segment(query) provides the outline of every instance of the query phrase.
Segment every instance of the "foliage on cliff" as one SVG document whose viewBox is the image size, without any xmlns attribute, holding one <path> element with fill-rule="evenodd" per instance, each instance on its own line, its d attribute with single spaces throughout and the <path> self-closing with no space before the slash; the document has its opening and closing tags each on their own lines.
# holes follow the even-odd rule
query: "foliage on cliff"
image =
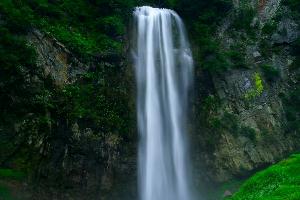
<svg viewBox="0 0 300 200">
<path fill-rule="evenodd" d="M 46 0 L 2 0 L 0 4 L 0 60 L 1 64 L 0 73 L 0 98 L 1 102 L 0 141 L 0 166 L 19 168 L 30 173 L 34 172 L 44 160 L 51 160 L 53 155 L 67 146 L 76 146 L 75 150 L 85 153 L 83 148 L 76 148 L 80 145 L 72 141 L 72 125 L 78 122 L 80 131 L 90 127 L 93 131 L 93 135 L 87 136 L 105 142 L 108 138 L 121 137 L 125 140 L 133 136 L 129 133 L 132 126 L 131 119 L 132 113 L 127 111 L 130 103 L 128 91 L 129 86 L 124 77 L 125 66 L 122 62 L 124 51 L 122 45 L 125 32 L 125 22 L 131 14 L 132 5 L 130 1 L 91 1 L 78 0 L 74 1 Z M 33 29 L 38 29 L 61 42 L 72 51 L 72 55 L 87 64 L 93 63 L 91 68 L 78 79 L 76 83 L 57 87 L 50 76 L 45 76 L 43 69 L 37 67 L 37 56 L 34 48 L 28 45 L 27 35 Z M 116 143 L 109 140 L 107 145 L 112 145 Z M 57 148 L 55 142 L 59 141 L 61 145 Z M 99 148 L 94 154 L 100 155 Z M 106 147 L 108 152 L 110 147 Z M 58 159 L 62 159 L 61 154 Z"/>
<path fill-rule="evenodd" d="M 186 22 L 189 33 L 193 42 L 192 46 L 194 49 L 194 57 L 201 68 L 209 71 L 213 73 L 225 71 L 228 67 L 229 64 L 227 58 L 234 55 L 229 52 L 227 53 L 223 51 L 218 41 L 215 40 L 216 32 L 217 27 L 222 23 L 223 23 L 224 17 L 228 14 L 232 7 L 232 2 L 227 0 L 199 1 L 189 0 L 187 1 L 180 1 L 179 6 L 175 8 L 177 8 L 178 12 L 182 15 Z M 239 55 L 235 58 L 239 59 Z"/>
<path fill-rule="evenodd" d="M 0 60 L 1 64 L 0 73 L 0 95 L 1 107 L 0 134 L 0 146 L 0 164 L 5 163 L 9 157 L 13 157 L 17 158 L 16 152 L 24 152 L 28 144 L 26 141 L 29 137 L 34 135 L 45 126 L 44 109 L 37 101 L 37 96 L 41 94 L 44 86 L 39 80 L 41 77 L 41 69 L 38 69 L 35 62 L 36 55 L 34 49 L 26 44 L 25 38 L 20 35 L 20 31 L 24 28 L 22 24 L 19 24 L 13 20 L 16 24 L 12 27 L 11 20 L 11 16 L 6 16 L 1 18 L 2 21 L 0 29 L 1 34 L 0 43 Z M 19 160 L 18 165 L 25 166 L 28 164 L 24 161 Z"/>
<path fill-rule="evenodd" d="M 17 0 L 5 0 L 0 2 L 0 10 L 8 20 L 12 27 L 19 27 L 20 31 L 28 30 L 32 27 L 36 27 L 49 33 L 61 42 L 68 46 L 71 50 L 79 56 L 84 57 L 88 55 L 103 54 L 107 54 L 116 52 L 120 53 L 122 46 L 122 37 L 125 31 L 125 27 L 124 22 L 129 14 L 132 7 L 131 1 L 88 1 L 78 0 L 74 1 L 68 0 L 64 1 L 56 0 L 52 1 L 42 0 L 27 0 L 23 1 Z"/>
</svg>

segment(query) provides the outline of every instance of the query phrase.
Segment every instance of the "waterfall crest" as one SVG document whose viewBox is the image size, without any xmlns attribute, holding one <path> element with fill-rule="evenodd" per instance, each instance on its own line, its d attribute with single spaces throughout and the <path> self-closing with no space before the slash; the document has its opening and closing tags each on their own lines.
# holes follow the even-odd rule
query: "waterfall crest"
<svg viewBox="0 0 300 200">
<path fill-rule="evenodd" d="M 138 89 L 137 96 L 138 107 L 137 109 L 138 125 L 140 137 L 139 150 L 139 175 L 138 173 L 140 200 L 191 200 L 191 195 L 189 182 L 187 164 L 188 166 L 186 138 L 187 103 L 188 91 L 192 81 L 193 61 L 183 22 L 177 14 L 172 10 L 155 8 L 145 6 L 136 8 L 134 12 L 135 22 L 135 43 L 134 54 L 137 85 Z"/>
</svg>

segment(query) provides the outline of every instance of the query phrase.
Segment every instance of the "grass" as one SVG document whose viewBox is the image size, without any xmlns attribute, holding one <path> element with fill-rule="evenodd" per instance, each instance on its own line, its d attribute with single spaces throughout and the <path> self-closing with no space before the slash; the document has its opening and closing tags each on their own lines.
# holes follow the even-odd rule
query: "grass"
<svg viewBox="0 0 300 200">
<path fill-rule="evenodd" d="M 241 187 L 238 192 L 234 194 L 232 198 L 228 198 L 228 200 L 300 200 L 300 154 L 295 154 L 287 159 L 264 170 L 256 174 L 246 181 Z"/>
<path fill-rule="evenodd" d="M 6 186 L 0 184 L 0 199 L 3 200 L 13 200 L 13 199 L 9 190 Z"/>
<path fill-rule="evenodd" d="M 16 180 L 20 181 L 24 179 L 26 175 L 22 172 L 10 169 L 0 169 L 0 179 L 3 179 L 1 180 L 5 179 Z"/>
<path fill-rule="evenodd" d="M 17 183 L 21 183 L 25 178 L 26 175 L 23 172 L 11 169 L 4 169 L 0 168 L 0 199 L 3 200 L 13 200 L 17 199 L 13 197 L 12 187 L 11 189 L 11 187 Z"/>
</svg>

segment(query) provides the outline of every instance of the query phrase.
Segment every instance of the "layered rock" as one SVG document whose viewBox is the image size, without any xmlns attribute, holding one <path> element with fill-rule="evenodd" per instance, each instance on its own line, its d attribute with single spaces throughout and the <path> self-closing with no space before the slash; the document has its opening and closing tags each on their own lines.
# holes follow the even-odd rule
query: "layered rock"
<svg viewBox="0 0 300 200">
<path fill-rule="evenodd" d="M 40 152 L 42 158 L 29 184 L 38 183 L 38 187 L 27 186 L 26 190 L 30 199 L 62 199 L 66 200 L 71 199 L 76 199 L 80 200 L 89 199 L 101 199 L 105 200 L 120 199 L 134 199 L 136 195 L 136 160 L 135 139 L 128 140 L 130 133 L 124 133 L 123 137 L 114 133 L 99 132 L 95 124 L 70 122 L 66 119 L 60 117 L 54 116 L 49 112 L 49 116 L 53 120 L 47 129 L 48 135 L 41 139 Z M 64 87 L 79 84 L 82 77 L 89 72 L 95 70 L 95 66 L 108 67 L 114 67 L 125 68 L 126 63 L 122 55 L 114 56 L 94 56 L 88 64 L 81 61 L 64 45 L 51 36 L 36 29 L 30 31 L 27 37 L 28 43 L 36 50 L 37 56 L 37 64 L 43 71 L 44 78 L 52 81 L 56 89 L 64 89 Z M 121 84 L 127 81 L 128 77 L 132 74 L 132 70 L 128 68 L 128 70 L 120 71 L 122 77 Z M 121 85 L 126 89 L 130 85 Z M 134 98 L 133 94 L 124 94 L 125 95 L 130 95 Z M 134 110 L 129 112 L 134 115 Z M 128 127 L 133 126 L 128 123 Z"/>
<path fill-rule="evenodd" d="M 232 179 L 244 177 L 259 169 L 269 165 L 300 149 L 300 137 L 287 133 L 285 128 L 286 120 L 284 105 L 283 101 L 281 97 L 297 84 L 294 77 L 299 75 L 299 71 L 290 71 L 290 66 L 294 62 L 294 58 L 290 54 L 290 45 L 297 39 L 299 34 L 297 22 L 290 18 L 286 7 L 279 8 L 281 0 L 276 1 L 270 0 L 261 5 L 259 14 L 253 18 L 252 28 L 257 30 L 255 32 L 256 37 L 253 40 L 238 30 L 230 30 L 230 24 L 235 17 L 231 16 L 224 21 L 217 36 L 223 47 L 226 51 L 230 51 L 235 44 L 240 44 L 245 52 L 245 61 L 246 67 L 241 69 L 231 69 L 221 74 L 212 74 L 211 83 L 213 86 L 207 93 L 213 94 L 220 100 L 221 104 L 215 113 L 216 117 L 222 121 L 227 112 L 230 117 L 225 123 L 232 124 L 233 129 L 220 128 L 216 131 L 202 128 L 205 124 L 200 125 L 200 129 L 195 131 L 197 142 L 193 144 L 198 147 L 198 154 L 195 155 L 196 165 L 199 169 L 203 168 L 206 174 L 201 176 L 207 177 L 216 182 L 223 182 Z M 278 22 L 274 22 L 278 25 L 271 35 L 262 34 L 262 30 L 266 23 L 270 23 L 276 15 L 280 15 Z M 278 77 L 271 81 L 266 78 L 262 69 L 262 65 L 271 65 L 278 73 Z M 279 48 L 277 53 L 268 48 L 269 53 L 266 54 L 261 44 L 266 41 L 270 48 Z M 209 141 L 211 137 L 212 139 L 210 151 L 207 147 L 201 140 Z M 286 34 L 281 34 L 284 30 Z M 198 99 L 205 98 L 200 96 Z M 201 164 L 198 162 L 205 162 Z"/>
</svg>

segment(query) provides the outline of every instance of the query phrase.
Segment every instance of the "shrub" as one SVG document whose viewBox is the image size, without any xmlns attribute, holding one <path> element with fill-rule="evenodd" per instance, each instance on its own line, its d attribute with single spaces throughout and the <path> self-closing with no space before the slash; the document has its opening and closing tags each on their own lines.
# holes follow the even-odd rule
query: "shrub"
<svg viewBox="0 0 300 200">
<path fill-rule="evenodd" d="M 220 73 L 225 71 L 229 68 L 229 64 L 226 58 L 226 56 L 222 49 L 221 49 L 219 44 L 216 41 L 215 42 L 211 36 L 211 28 L 207 25 L 203 24 L 199 22 L 195 24 L 195 28 L 200 36 L 195 39 L 197 43 L 201 48 L 195 53 L 195 58 L 201 66 L 202 68 L 207 70 L 212 73 Z"/>
<path fill-rule="evenodd" d="M 229 131 L 232 135 L 237 136 L 239 132 L 238 133 L 239 127 L 238 120 L 236 116 L 236 115 L 233 114 L 228 112 L 225 112 L 222 117 L 221 120 L 222 128 L 223 128 Z"/>
<path fill-rule="evenodd" d="M 277 27 L 277 23 L 275 22 L 270 22 L 266 23 L 262 29 L 262 33 L 268 35 L 270 35 L 276 31 Z"/>
<path fill-rule="evenodd" d="M 207 96 L 204 100 L 202 104 L 203 111 L 207 113 L 208 114 L 210 112 L 217 111 L 220 106 L 220 101 L 217 97 L 213 95 L 208 95 L 210 96 Z"/>
<path fill-rule="evenodd" d="M 254 129 L 250 127 L 244 126 L 243 125 L 240 129 L 240 135 L 242 135 L 252 140 L 253 141 L 257 140 L 256 139 L 256 133 Z"/>
<path fill-rule="evenodd" d="M 12 31 L 16 33 L 23 34 L 27 32 L 30 28 L 31 22 L 33 19 L 33 15 L 32 10 L 31 10 L 27 7 L 22 7 L 18 8 L 10 1 L 4 0 L 6 1 L 0 2 L 0 11 L 2 20 L 4 20 L 5 26 L 6 27 Z"/>
<path fill-rule="evenodd" d="M 297 0 L 284 0 L 283 3 L 285 5 L 289 7 L 293 12 L 291 16 L 294 18 L 299 19 L 300 17 L 300 2 Z"/>
<path fill-rule="evenodd" d="M 105 34 L 115 37 L 116 36 L 123 35 L 125 30 L 125 26 L 123 23 L 122 19 L 118 16 L 106 16 L 108 17 L 99 18 L 96 23 L 97 29 L 102 30 L 104 30 Z"/>
<path fill-rule="evenodd" d="M 236 50 L 232 50 L 228 52 L 227 51 L 227 55 L 229 59 L 230 59 L 234 68 L 247 68 L 247 66 L 245 62 L 245 53 L 241 51 Z"/>
<path fill-rule="evenodd" d="M 264 64 L 266 65 L 262 65 L 261 68 L 263 72 L 264 76 L 265 77 L 267 81 L 273 81 L 277 79 L 280 75 L 279 71 L 277 70 L 279 69 L 277 69 L 271 65 L 270 65 Z"/>
<path fill-rule="evenodd" d="M 238 30 L 243 30 L 248 34 L 251 36 L 254 36 L 255 32 L 255 28 L 251 27 L 251 24 L 256 14 L 256 10 L 255 10 L 252 8 L 244 8 L 240 10 L 236 13 L 236 16 L 231 26 L 235 29 Z"/>
<path fill-rule="evenodd" d="M 268 40 L 262 39 L 259 44 L 260 51 L 262 55 L 262 56 L 266 57 L 271 55 L 273 49 L 271 44 Z"/>
<path fill-rule="evenodd" d="M 225 52 L 221 47 L 218 41 L 215 41 L 214 38 L 215 31 L 219 24 L 222 20 L 225 15 L 231 9 L 232 5 L 232 1 L 222 0 L 201 1 L 197 0 L 184 0 L 186 1 L 179 0 L 174 9 L 178 11 L 180 15 L 184 17 L 189 33 L 191 33 L 191 37 L 194 42 L 196 46 L 200 47 L 194 54 L 195 59 L 197 60 L 201 67 L 207 70 L 211 73 L 221 73 L 225 71 L 229 68 L 229 64 L 226 57 Z"/>
<path fill-rule="evenodd" d="M 290 91 L 283 99 L 287 122 L 286 127 L 286 132 L 289 133 L 294 133 L 299 134 L 300 128 L 300 88 L 298 87 L 296 87 L 296 88 Z"/>
</svg>

